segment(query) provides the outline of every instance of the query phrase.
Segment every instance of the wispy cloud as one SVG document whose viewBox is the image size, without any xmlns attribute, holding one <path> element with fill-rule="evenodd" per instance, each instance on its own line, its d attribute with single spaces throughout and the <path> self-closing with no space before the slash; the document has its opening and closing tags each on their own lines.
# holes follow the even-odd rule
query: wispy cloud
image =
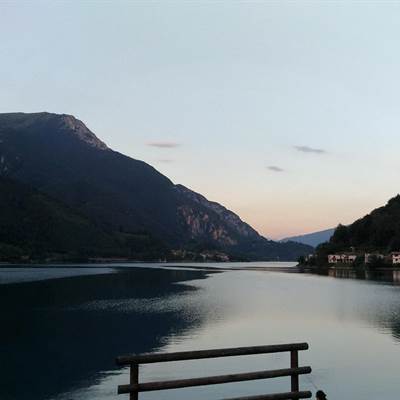
<svg viewBox="0 0 400 400">
<path fill-rule="evenodd" d="M 277 166 L 267 166 L 267 169 L 274 172 L 284 172 L 285 170 Z"/>
<path fill-rule="evenodd" d="M 298 151 L 305 153 L 323 154 L 326 154 L 327 152 L 326 150 L 317 148 L 313 148 L 308 146 L 294 146 L 294 148 Z"/>
<path fill-rule="evenodd" d="M 172 163 L 175 161 L 171 159 L 159 159 L 156 161 L 163 163 Z"/>
<path fill-rule="evenodd" d="M 167 141 L 155 141 L 153 142 L 148 142 L 147 145 L 152 147 L 163 148 L 175 148 L 180 146 L 180 143 Z"/>
</svg>

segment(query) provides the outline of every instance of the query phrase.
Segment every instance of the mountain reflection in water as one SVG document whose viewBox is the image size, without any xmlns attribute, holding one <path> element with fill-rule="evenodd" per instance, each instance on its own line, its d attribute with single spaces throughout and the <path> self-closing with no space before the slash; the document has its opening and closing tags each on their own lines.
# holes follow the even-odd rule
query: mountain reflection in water
<svg viewBox="0 0 400 400">
<path fill-rule="evenodd" d="M 129 383 L 128 369 L 118 369 L 114 363 L 115 356 L 123 354 L 159 351 L 174 351 L 306 341 L 310 343 L 310 350 L 300 354 L 300 364 L 313 366 L 311 377 L 301 377 L 301 388 L 316 391 L 314 386 L 324 389 L 331 399 L 374 400 L 381 398 L 397 398 L 400 363 L 400 288 L 393 282 L 346 279 L 304 274 L 238 270 L 216 272 L 196 270 L 175 270 L 123 268 L 108 274 L 82 276 L 27 283 L 0 285 L 0 305 L 3 325 L 0 331 L 1 373 L 0 400 L 124 400 L 128 396 L 116 394 L 117 384 Z M 140 381 L 172 379 L 289 367 L 288 354 L 272 355 L 145 365 L 140 367 Z M 139 396 L 143 400 L 192 400 L 215 399 L 284 391 L 290 388 L 290 379 L 283 378 L 188 389 L 144 393 Z"/>
<path fill-rule="evenodd" d="M 91 276 L 83 276 L 0 286 L 0 302 L 2 326 L 0 330 L 0 351 L 1 355 L 0 372 L 0 399 L 5 400 L 44 399 L 80 386 L 94 385 L 98 372 L 116 369 L 114 359 L 118 354 L 149 352 L 163 345 L 167 337 L 179 334 L 191 327 L 202 323 L 202 310 L 187 312 L 184 302 L 185 294 L 196 289 L 176 283 L 192 279 L 206 278 L 206 273 L 200 271 L 139 269 L 123 269 L 117 273 Z"/>
</svg>

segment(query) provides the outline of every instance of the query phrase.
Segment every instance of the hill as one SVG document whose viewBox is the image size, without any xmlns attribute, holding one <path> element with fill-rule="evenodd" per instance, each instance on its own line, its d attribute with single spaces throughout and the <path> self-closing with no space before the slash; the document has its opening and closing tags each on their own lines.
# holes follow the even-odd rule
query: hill
<svg viewBox="0 0 400 400">
<path fill-rule="evenodd" d="M 5 178 L 0 178 L 0 261 L 17 259 L 28 260 L 42 259 L 75 260 L 84 260 L 91 257 L 129 257 L 150 258 L 165 250 L 160 245 L 145 235 L 130 235 L 116 232 L 106 231 L 85 216 L 47 195 L 25 185 Z"/>
<path fill-rule="evenodd" d="M 340 225 L 336 228 L 334 233 L 329 241 L 318 246 L 317 251 L 320 260 L 324 259 L 328 253 L 342 252 L 346 251 L 355 250 L 359 252 L 375 252 L 387 253 L 400 250 L 400 195 L 389 200 L 385 206 L 375 209 L 369 214 L 359 219 L 350 225 L 346 226 Z"/>
<path fill-rule="evenodd" d="M 329 229 L 321 231 L 290 237 L 282 239 L 281 242 L 284 242 L 291 241 L 308 245 L 313 247 L 317 247 L 320 244 L 329 241 L 333 234 L 335 230 L 335 228 L 331 228 L 333 229 Z"/>
<path fill-rule="evenodd" d="M 102 229 L 111 232 L 145 233 L 171 249 L 183 249 L 199 251 L 207 249 L 217 249 L 239 257 L 255 259 L 294 259 L 311 251 L 308 246 L 292 243 L 278 243 L 265 239 L 236 215 L 217 203 L 210 202 L 204 197 L 184 187 L 174 183 L 145 162 L 133 159 L 111 149 L 99 139 L 80 121 L 70 115 L 43 113 L 26 114 L 22 113 L 0 114 L 0 175 L 30 186 L 70 207 L 77 213 L 83 215 Z"/>
</svg>

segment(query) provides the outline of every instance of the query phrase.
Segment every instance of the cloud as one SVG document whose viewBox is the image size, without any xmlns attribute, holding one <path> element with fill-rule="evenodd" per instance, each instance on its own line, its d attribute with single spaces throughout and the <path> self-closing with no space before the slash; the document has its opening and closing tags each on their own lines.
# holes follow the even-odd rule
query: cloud
<svg viewBox="0 0 400 400">
<path fill-rule="evenodd" d="M 176 142 L 162 141 L 157 141 L 153 142 L 148 142 L 147 145 L 152 147 L 163 148 L 175 148 L 180 146 L 180 144 Z"/>
<path fill-rule="evenodd" d="M 277 166 L 268 166 L 267 169 L 274 172 L 284 172 L 284 169 L 281 168 Z"/>
<path fill-rule="evenodd" d="M 171 159 L 159 159 L 156 161 L 164 163 L 172 163 L 175 161 Z"/>
<path fill-rule="evenodd" d="M 307 146 L 294 146 L 295 149 L 301 152 L 306 153 L 322 154 L 326 154 L 327 152 L 323 149 L 314 148 Z"/>
</svg>

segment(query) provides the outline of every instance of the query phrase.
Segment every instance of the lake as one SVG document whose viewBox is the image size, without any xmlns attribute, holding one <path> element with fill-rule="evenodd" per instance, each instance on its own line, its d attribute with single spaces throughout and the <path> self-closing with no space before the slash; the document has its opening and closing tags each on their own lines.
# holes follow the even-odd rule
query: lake
<svg viewBox="0 0 400 400">
<path fill-rule="evenodd" d="M 118 368 L 114 361 L 116 356 L 129 353 L 162 352 L 307 341 L 311 349 L 300 353 L 300 365 L 312 365 L 312 375 L 301 377 L 301 389 L 315 392 L 315 388 L 322 388 L 330 399 L 375 400 L 379 398 L 397 398 L 400 364 L 400 287 L 393 283 L 257 270 L 246 270 L 247 266 L 287 267 L 294 264 L 266 263 L 200 264 L 201 267 L 228 267 L 233 269 L 197 269 L 198 263 L 178 268 L 170 264 L 42 267 L 11 268 L 3 265 L 0 270 L 0 306 L 1 312 L 0 347 L 0 400 L 105 400 L 128 399 L 127 395 L 116 395 L 117 385 L 130 382 L 128 368 Z M 289 367 L 288 353 L 232 358 L 146 365 L 140 368 L 140 381 L 191 377 Z M 147 400 L 215 399 L 290 390 L 289 377 L 269 380 L 139 394 L 139 398 Z"/>
</svg>

